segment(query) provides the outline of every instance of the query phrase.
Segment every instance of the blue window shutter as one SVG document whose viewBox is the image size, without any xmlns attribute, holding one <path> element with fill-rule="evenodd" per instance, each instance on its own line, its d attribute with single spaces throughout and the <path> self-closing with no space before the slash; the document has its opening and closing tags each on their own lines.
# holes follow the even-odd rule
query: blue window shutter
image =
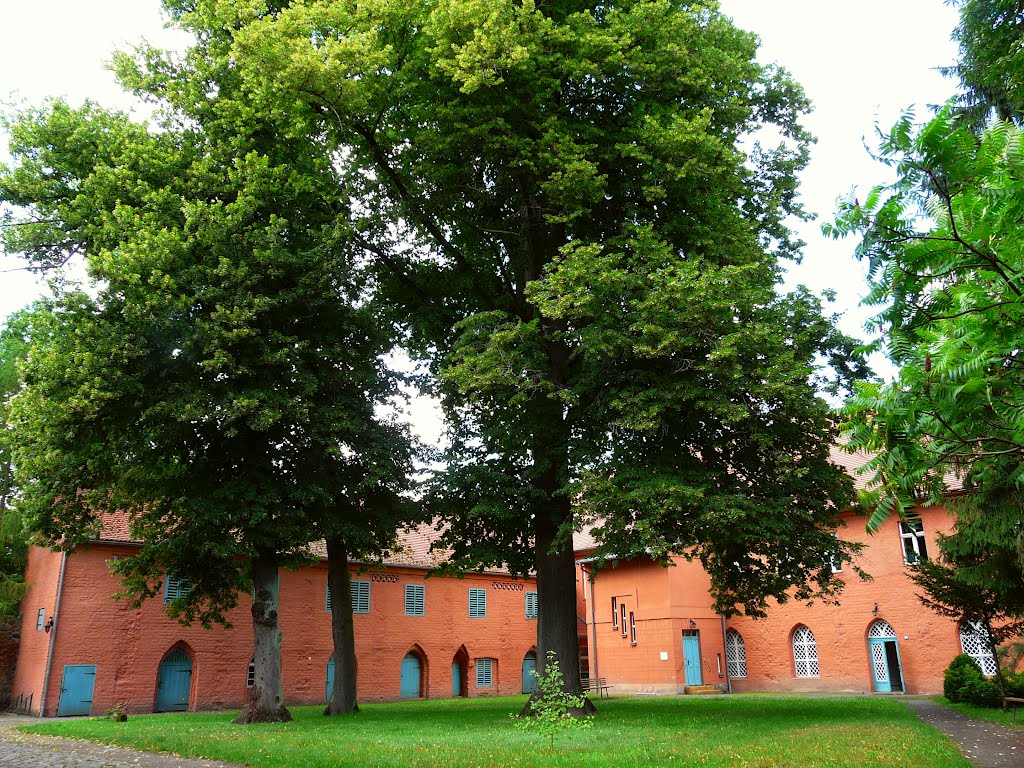
<svg viewBox="0 0 1024 768">
<path fill-rule="evenodd" d="M 164 602 L 169 603 L 174 600 L 185 596 L 190 592 L 192 585 L 190 579 L 179 576 L 173 573 L 168 573 L 165 582 L 165 589 Z"/>
<path fill-rule="evenodd" d="M 370 612 L 370 581 L 351 581 L 352 613 L 367 614 Z"/>
<path fill-rule="evenodd" d="M 405 614 L 413 616 L 421 616 L 425 614 L 425 587 L 422 585 L 405 585 Z"/>
<path fill-rule="evenodd" d="M 41 608 L 38 612 L 37 621 L 37 630 L 42 630 L 44 626 L 45 622 L 45 608 Z"/>
<path fill-rule="evenodd" d="M 332 612 L 333 607 L 331 590 L 329 583 L 326 588 L 326 592 L 325 611 L 329 613 Z"/>
<path fill-rule="evenodd" d="M 482 618 L 486 617 L 486 589 L 481 589 L 471 588 L 469 591 L 469 617 L 474 618 Z"/>
<path fill-rule="evenodd" d="M 538 616 L 538 593 L 535 591 L 527 591 L 525 594 L 525 614 L 527 619 L 536 619 Z"/>
<path fill-rule="evenodd" d="M 492 687 L 493 683 L 493 659 L 489 658 L 480 658 L 476 660 L 476 683 L 477 687 Z"/>
</svg>

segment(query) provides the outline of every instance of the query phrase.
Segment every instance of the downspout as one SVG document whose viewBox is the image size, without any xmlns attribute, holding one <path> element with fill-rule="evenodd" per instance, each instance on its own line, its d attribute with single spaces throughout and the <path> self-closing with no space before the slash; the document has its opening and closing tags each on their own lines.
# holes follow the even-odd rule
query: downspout
<svg viewBox="0 0 1024 768">
<path fill-rule="evenodd" d="M 42 690 L 40 700 L 39 717 L 45 717 L 46 698 L 51 672 L 52 660 L 58 625 L 58 620 L 68 551 L 64 550 L 62 556 L 54 608 L 51 618 L 52 624 L 50 634 Z"/>
<path fill-rule="evenodd" d="M 589 583 L 590 591 L 590 596 L 591 620 L 590 624 L 591 632 L 589 633 L 592 638 L 591 653 L 593 660 L 593 671 L 590 677 L 593 680 L 600 678 L 599 671 L 596 623 L 596 609 L 595 602 L 593 572 L 587 570 L 586 564 L 582 563 L 580 565 L 582 572 L 587 575 L 587 581 L 585 584 Z"/>
<path fill-rule="evenodd" d="M 724 665 L 727 689 L 727 693 L 733 693 L 732 689 L 731 678 L 729 673 L 728 658 L 727 633 L 726 619 L 723 613 L 721 616 L 721 623 L 723 635 L 723 648 L 725 657 L 724 661 Z"/>
</svg>

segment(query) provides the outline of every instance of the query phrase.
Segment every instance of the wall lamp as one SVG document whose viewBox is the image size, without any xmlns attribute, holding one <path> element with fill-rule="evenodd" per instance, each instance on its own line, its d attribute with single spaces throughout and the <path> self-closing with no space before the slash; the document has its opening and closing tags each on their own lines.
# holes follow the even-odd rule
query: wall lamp
<svg viewBox="0 0 1024 768">
<path fill-rule="evenodd" d="M 689 620 L 689 625 L 691 629 L 696 629 L 697 625 L 697 623 L 692 619 Z"/>
<path fill-rule="evenodd" d="M 877 617 L 878 613 L 878 606 L 877 602 L 873 604 L 872 612 L 873 616 Z"/>
<path fill-rule="evenodd" d="M 49 633 L 54 625 L 54 621 L 53 617 L 49 617 L 51 618 L 43 625 L 44 632 Z"/>
</svg>

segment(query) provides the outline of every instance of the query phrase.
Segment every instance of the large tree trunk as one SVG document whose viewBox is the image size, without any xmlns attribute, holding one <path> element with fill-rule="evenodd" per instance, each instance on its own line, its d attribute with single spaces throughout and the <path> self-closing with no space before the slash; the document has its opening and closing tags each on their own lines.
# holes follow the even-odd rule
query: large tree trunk
<svg viewBox="0 0 1024 768">
<path fill-rule="evenodd" d="M 233 722 L 240 724 L 267 722 L 286 722 L 292 719 L 283 702 L 283 684 L 281 666 L 281 634 L 279 626 L 279 588 L 277 558 L 262 556 L 253 560 L 254 596 L 252 610 L 254 637 L 254 655 L 255 679 L 245 711 Z"/>
<path fill-rule="evenodd" d="M 358 712 L 357 700 L 354 625 L 351 607 L 351 580 L 348 565 L 348 554 L 345 542 L 339 537 L 326 537 L 328 561 L 328 583 L 332 598 L 332 632 L 334 648 L 334 678 L 333 691 L 324 713 L 330 715 Z"/>
</svg>

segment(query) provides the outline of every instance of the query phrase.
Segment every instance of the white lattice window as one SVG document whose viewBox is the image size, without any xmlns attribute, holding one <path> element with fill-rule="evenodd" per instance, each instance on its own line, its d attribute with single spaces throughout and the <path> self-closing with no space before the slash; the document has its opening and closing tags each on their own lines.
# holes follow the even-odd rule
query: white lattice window
<svg viewBox="0 0 1024 768">
<path fill-rule="evenodd" d="M 894 630 L 889 623 L 881 620 L 877 620 L 870 627 L 868 633 L 868 638 L 893 638 L 896 636 Z"/>
<path fill-rule="evenodd" d="M 747 677 L 747 663 L 745 645 L 742 636 L 736 630 L 730 629 L 726 635 L 726 659 L 727 671 L 730 678 L 743 678 Z"/>
<path fill-rule="evenodd" d="M 979 665 L 985 675 L 995 675 L 997 671 L 996 661 L 992 653 L 989 633 L 981 622 L 971 622 L 961 626 L 960 633 L 960 639 L 963 652 L 973 658 Z"/>
<path fill-rule="evenodd" d="M 793 650 L 796 675 L 800 677 L 816 677 L 820 676 L 820 671 L 815 637 L 809 628 L 801 626 L 793 634 Z"/>
</svg>

